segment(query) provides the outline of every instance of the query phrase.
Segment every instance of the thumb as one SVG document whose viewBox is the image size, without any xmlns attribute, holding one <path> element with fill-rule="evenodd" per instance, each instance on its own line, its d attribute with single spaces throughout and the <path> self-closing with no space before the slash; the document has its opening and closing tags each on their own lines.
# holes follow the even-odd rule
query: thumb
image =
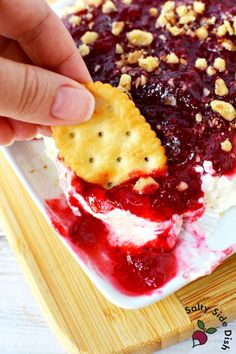
<svg viewBox="0 0 236 354">
<path fill-rule="evenodd" d="M 66 77 L 32 65 L 17 63 L 8 59 L 0 58 L 0 116 L 4 116 L 26 122 L 44 125 L 71 125 L 88 120 L 92 115 L 94 108 L 94 99 L 91 93 L 76 82 Z"/>
</svg>

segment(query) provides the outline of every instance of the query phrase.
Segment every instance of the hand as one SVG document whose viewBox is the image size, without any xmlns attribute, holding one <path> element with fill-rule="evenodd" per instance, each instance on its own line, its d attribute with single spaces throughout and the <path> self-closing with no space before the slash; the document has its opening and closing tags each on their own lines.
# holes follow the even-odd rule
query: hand
<svg viewBox="0 0 236 354">
<path fill-rule="evenodd" d="M 69 125 L 84 121 L 90 118 L 94 109 L 94 97 L 77 82 L 92 81 L 89 73 L 72 39 L 60 20 L 53 12 L 44 0 L 0 0 L 0 145 L 8 145 L 17 140 L 25 140 L 33 138 L 41 128 L 53 125 Z"/>
</svg>

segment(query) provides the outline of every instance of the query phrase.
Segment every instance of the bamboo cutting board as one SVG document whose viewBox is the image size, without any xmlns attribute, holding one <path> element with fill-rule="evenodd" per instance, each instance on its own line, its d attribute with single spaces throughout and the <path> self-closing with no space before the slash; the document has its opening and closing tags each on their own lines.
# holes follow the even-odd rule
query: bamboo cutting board
<svg viewBox="0 0 236 354">
<path fill-rule="evenodd" d="M 228 321 L 236 318 L 236 255 L 231 257 L 212 274 L 196 281 L 156 304 L 140 310 L 122 310 L 111 304 L 97 291 L 71 255 L 44 219 L 6 161 L 0 153 L 0 222 L 15 253 L 26 278 L 41 309 L 55 333 L 66 348 L 67 352 L 72 354 L 79 353 L 100 354 L 123 353 L 149 353 L 190 337 L 196 324 L 196 320 L 201 317 L 207 326 L 219 326 L 219 320 L 214 316 L 195 312 L 190 316 L 186 314 L 184 307 L 195 305 L 200 302 L 207 306 L 219 308 L 227 317 Z"/>
<path fill-rule="evenodd" d="M 209 307 L 217 307 L 226 315 L 228 321 L 236 318 L 236 255 L 231 257 L 212 274 L 196 281 L 156 304 L 140 310 L 122 310 L 111 304 L 97 291 L 71 255 L 37 209 L 27 192 L 21 184 L 5 159 L 0 155 L 0 222 L 14 251 L 25 276 L 41 309 L 55 333 L 70 354 L 84 353 L 89 354 L 133 353 L 140 354 L 150 353 L 190 337 L 196 325 L 197 319 L 201 317 L 207 326 L 219 326 L 219 320 L 214 316 L 197 312 L 187 315 L 184 309 L 185 306 L 193 306 L 200 302 Z"/>
</svg>

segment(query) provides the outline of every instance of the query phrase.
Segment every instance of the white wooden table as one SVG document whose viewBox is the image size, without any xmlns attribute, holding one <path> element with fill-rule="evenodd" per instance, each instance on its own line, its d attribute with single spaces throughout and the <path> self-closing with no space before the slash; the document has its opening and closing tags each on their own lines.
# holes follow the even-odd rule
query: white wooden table
<svg viewBox="0 0 236 354">
<path fill-rule="evenodd" d="M 37 305 L 23 276 L 15 258 L 9 246 L 5 237 L 0 230 L 0 354 L 66 354 L 66 353 L 48 326 Z M 206 346 L 202 347 L 196 347 L 192 349 L 192 343 L 190 339 L 177 345 L 158 352 L 162 354 L 179 354 L 200 353 L 215 354 L 224 352 L 221 348 L 223 337 L 223 329 L 219 329 L 217 335 L 211 337 Z M 229 353 L 236 353 L 236 321 L 233 321 L 230 328 L 233 329 L 233 340 L 231 344 L 231 349 L 226 351 Z"/>
</svg>

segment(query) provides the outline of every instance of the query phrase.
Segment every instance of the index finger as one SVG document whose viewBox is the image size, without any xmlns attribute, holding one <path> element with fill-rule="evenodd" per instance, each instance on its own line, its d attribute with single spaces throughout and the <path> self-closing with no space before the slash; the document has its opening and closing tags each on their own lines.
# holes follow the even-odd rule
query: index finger
<svg viewBox="0 0 236 354">
<path fill-rule="evenodd" d="M 6 37 L 18 41 L 25 52 L 35 65 L 40 66 L 67 76 L 77 81 L 84 82 L 90 81 L 91 77 L 85 64 L 79 53 L 73 40 L 61 21 L 44 0 L 0 0 L 0 33 Z"/>
</svg>

